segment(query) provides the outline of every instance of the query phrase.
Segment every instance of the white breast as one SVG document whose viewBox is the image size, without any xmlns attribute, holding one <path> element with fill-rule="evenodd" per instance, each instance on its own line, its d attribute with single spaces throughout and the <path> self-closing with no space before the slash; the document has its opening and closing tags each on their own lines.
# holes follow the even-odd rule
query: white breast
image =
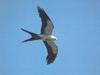
<svg viewBox="0 0 100 75">
<path fill-rule="evenodd" d="M 57 38 L 55 36 L 51 35 L 38 35 L 40 36 L 42 40 L 57 40 Z"/>
<path fill-rule="evenodd" d="M 56 40 L 58 39 L 54 36 L 52 35 L 49 37 L 55 40 Z"/>
</svg>

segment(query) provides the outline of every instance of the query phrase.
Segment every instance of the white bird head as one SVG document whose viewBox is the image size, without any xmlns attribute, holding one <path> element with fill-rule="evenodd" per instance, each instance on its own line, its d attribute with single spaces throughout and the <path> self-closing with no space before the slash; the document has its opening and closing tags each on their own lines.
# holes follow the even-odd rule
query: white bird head
<svg viewBox="0 0 100 75">
<path fill-rule="evenodd" d="M 53 40 L 57 40 L 57 37 L 56 37 L 52 35 L 50 36 Z"/>
</svg>

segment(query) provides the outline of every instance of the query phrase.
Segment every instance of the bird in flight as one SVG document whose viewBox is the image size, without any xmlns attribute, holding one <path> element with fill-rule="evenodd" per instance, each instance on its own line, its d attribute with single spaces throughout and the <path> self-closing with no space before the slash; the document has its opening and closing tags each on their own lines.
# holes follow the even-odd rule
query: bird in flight
<svg viewBox="0 0 100 75">
<path fill-rule="evenodd" d="M 41 29 L 41 33 L 39 34 L 34 33 L 26 30 L 22 28 L 21 29 L 21 30 L 30 34 L 31 36 L 32 37 L 28 39 L 23 41 L 24 42 L 36 40 L 43 40 L 43 42 L 47 49 L 48 54 L 46 58 L 47 64 L 49 64 L 53 63 L 56 57 L 58 52 L 58 48 L 54 41 L 58 39 L 53 35 L 52 34 L 52 33 L 54 26 L 51 20 L 46 13 L 43 8 L 37 7 L 39 15 L 41 19 L 42 25 Z"/>
</svg>

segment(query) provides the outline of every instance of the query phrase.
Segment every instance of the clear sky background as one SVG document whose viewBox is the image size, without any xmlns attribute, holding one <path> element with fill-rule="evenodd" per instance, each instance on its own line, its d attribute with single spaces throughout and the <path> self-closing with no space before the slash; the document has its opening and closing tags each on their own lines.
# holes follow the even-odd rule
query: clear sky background
<svg viewBox="0 0 100 75">
<path fill-rule="evenodd" d="M 100 75 L 100 0 L 0 0 L 0 75 Z M 53 64 L 47 65 L 46 62 L 47 51 L 42 41 L 36 41 L 24 43 L 20 42 L 30 37 L 28 34 L 20 30 L 20 28 L 24 28 L 31 31 L 36 33 L 40 33 L 41 25 L 41 21 L 38 15 L 37 8 L 36 8 L 38 5 L 43 8 L 49 16 L 53 22 L 55 27 L 53 33 L 53 34 L 57 36 L 58 40 L 56 42 L 59 48 L 58 56 Z"/>
</svg>

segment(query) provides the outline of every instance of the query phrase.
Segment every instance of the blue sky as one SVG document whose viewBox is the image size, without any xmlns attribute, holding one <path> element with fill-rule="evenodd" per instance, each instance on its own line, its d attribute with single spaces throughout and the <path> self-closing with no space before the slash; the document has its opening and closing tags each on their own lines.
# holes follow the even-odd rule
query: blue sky
<svg viewBox="0 0 100 75">
<path fill-rule="evenodd" d="M 100 75 L 100 0 L 8 0 L 0 0 L 0 51 L 0 75 L 50 75 Z M 30 37 L 29 35 L 20 30 L 20 28 L 24 28 L 31 31 L 36 33 L 40 33 L 41 25 L 41 21 L 38 15 L 37 8 L 36 8 L 38 5 L 43 8 L 49 16 L 53 22 L 55 27 L 53 33 L 53 34 L 57 36 L 58 40 L 56 42 L 59 48 L 58 56 L 53 64 L 47 65 L 45 60 L 47 53 L 47 51 L 42 41 L 36 41 L 24 43 L 20 42 Z"/>
</svg>

